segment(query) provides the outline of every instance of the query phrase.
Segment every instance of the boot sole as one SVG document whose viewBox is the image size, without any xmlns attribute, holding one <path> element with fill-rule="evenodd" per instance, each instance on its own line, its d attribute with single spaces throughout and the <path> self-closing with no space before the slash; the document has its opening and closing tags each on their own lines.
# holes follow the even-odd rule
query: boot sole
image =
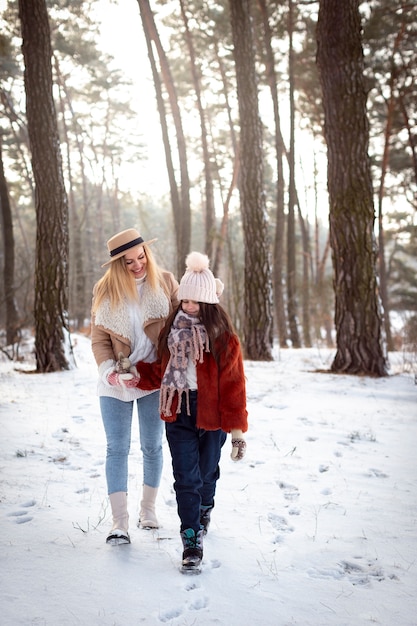
<svg viewBox="0 0 417 626">
<path fill-rule="evenodd" d="M 106 542 L 107 544 L 113 546 L 126 544 L 130 544 L 131 543 L 129 535 L 111 534 L 107 537 Z"/>
<path fill-rule="evenodd" d="M 202 568 L 200 563 L 199 565 L 187 566 L 182 565 L 180 568 L 180 572 L 185 575 L 198 575 L 202 573 Z"/>
</svg>

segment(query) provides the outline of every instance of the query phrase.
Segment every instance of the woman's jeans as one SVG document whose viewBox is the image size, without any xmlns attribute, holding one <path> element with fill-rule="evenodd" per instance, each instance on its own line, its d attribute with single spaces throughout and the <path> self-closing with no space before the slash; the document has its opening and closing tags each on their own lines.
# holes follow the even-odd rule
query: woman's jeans
<svg viewBox="0 0 417 626">
<path fill-rule="evenodd" d="M 134 401 L 125 402 L 114 398 L 101 396 L 100 401 L 101 412 L 107 441 L 106 474 L 108 494 L 128 491 L 128 458 L 131 441 L 131 428 Z M 136 400 L 139 422 L 139 429 L 140 445 L 143 457 L 143 484 L 152 487 L 159 487 L 162 472 L 163 460 L 162 439 L 164 422 L 160 419 L 159 406 L 159 390 Z"/>
<path fill-rule="evenodd" d="M 187 415 L 185 398 L 183 398 L 181 409 L 176 421 L 172 423 L 166 423 L 166 434 L 172 458 L 172 463 L 174 478 L 174 488 L 176 493 L 178 513 L 181 521 L 180 532 L 190 527 L 197 533 L 200 529 L 200 506 L 213 506 L 217 480 L 220 475 L 219 463 L 221 454 L 221 449 L 227 437 L 226 433 L 220 429 L 215 431 L 208 431 L 196 428 L 197 391 L 190 391 L 190 405 L 191 415 Z"/>
</svg>

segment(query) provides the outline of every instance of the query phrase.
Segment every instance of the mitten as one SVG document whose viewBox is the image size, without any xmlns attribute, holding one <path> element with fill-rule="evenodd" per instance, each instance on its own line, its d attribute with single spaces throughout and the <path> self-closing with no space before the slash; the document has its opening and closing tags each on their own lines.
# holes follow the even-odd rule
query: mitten
<svg viewBox="0 0 417 626">
<path fill-rule="evenodd" d="M 115 386 L 119 386 L 127 388 L 132 388 L 137 387 L 140 379 L 139 376 L 136 376 L 132 373 L 119 373 L 115 371 L 111 371 L 107 376 L 107 380 L 110 385 Z"/>
<path fill-rule="evenodd" d="M 246 451 L 246 442 L 243 436 L 242 430 L 235 429 L 231 430 L 232 444 L 232 448 L 231 457 L 233 461 L 237 461 L 241 460 L 244 456 Z"/>
</svg>

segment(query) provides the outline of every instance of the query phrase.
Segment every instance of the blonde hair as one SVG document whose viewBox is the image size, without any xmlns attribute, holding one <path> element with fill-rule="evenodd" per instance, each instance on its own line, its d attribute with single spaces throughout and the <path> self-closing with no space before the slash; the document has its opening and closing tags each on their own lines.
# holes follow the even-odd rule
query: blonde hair
<svg viewBox="0 0 417 626">
<path fill-rule="evenodd" d="M 135 278 L 132 273 L 128 269 L 123 255 L 111 263 L 105 274 L 96 284 L 94 290 L 93 313 L 96 312 L 103 300 L 109 299 L 111 308 L 114 309 L 124 300 L 131 301 L 138 301 L 138 295 Z M 168 297 L 169 296 L 162 272 L 158 265 L 152 252 L 146 244 L 141 244 L 147 258 L 146 276 L 146 280 L 153 292 L 156 292 L 161 287 Z"/>
</svg>

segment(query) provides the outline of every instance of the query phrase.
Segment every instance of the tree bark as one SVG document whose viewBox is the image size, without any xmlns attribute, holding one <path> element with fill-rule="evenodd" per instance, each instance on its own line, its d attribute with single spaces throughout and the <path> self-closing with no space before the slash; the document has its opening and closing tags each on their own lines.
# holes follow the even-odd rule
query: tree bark
<svg viewBox="0 0 417 626">
<path fill-rule="evenodd" d="M 69 331 L 68 312 L 68 204 L 64 184 L 56 115 L 52 91 L 51 47 L 49 22 L 45 0 L 19 0 L 19 12 L 23 42 L 22 47 L 25 65 L 25 84 L 27 117 L 35 187 L 36 220 L 37 224 L 34 315 L 35 319 L 35 345 L 37 372 L 60 371 L 69 367 L 65 349 L 65 331 Z"/>
<path fill-rule="evenodd" d="M 359 0 L 320 0 L 317 31 L 318 49 L 317 58 L 322 88 L 325 119 L 325 132 L 328 150 L 328 184 L 330 207 L 330 239 L 334 272 L 335 306 L 335 319 L 337 343 L 337 352 L 331 367 L 334 372 L 380 376 L 387 375 L 387 366 L 382 347 L 381 329 L 382 325 L 376 270 L 376 249 L 374 231 L 374 213 L 372 187 L 368 148 L 369 134 L 363 73 L 363 60 Z"/>
<path fill-rule="evenodd" d="M 390 306 L 387 281 L 387 272 L 385 256 L 385 237 L 383 221 L 383 201 L 385 194 L 385 182 L 387 174 L 389 170 L 389 163 L 391 136 L 394 118 L 396 111 L 396 101 L 394 93 L 397 71 L 394 61 L 395 56 L 397 55 L 401 40 L 404 34 L 405 25 L 403 21 L 395 39 L 392 53 L 392 59 L 389 78 L 387 86 L 389 90 L 389 94 L 386 105 L 386 119 L 384 131 L 384 146 L 381 163 L 381 175 L 378 193 L 379 257 L 380 291 L 381 295 L 381 299 L 384 311 L 384 325 L 387 344 L 387 349 L 390 351 L 394 349 L 390 320 Z"/>
<path fill-rule="evenodd" d="M 245 289 L 244 346 L 246 358 L 253 360 L 271 360 L 273 338 L 272 289 L 269 235 L 267 227 L 265 195 L 263 183 L 263 158 L 262 131 L 259 113 L 254 49 L 249 0 L 229 0 L 230 4 L 240 123 L 241 172 L 239 185 L 245 246 Z"/>
<path fill-rule="evenodd" d="M 204 167 L 205 183 L 205 252 L 212 261 L 214 254 L 214 245 L 217 233 L 215 214 L 212 169 L 205 115 L 202 99 L 201 86 L 201 73 L 198 67 L 192 36 L 189 27 L 189 20 L 186 11 L 184 0 L 180 0 L 181 15 L 183 19 L 185 32 L 185 39 L 190 59 L 191 71 L 196 98 L 196 106 L 199 114 Z"/>
<path fill-rule="evenodd" d="M 273 248 L 273 276 L 275 317 L 280 347 L 286 348 L 288 339 L 284 292 L 284 251 L 285 217 L 284 207 L 285 187 L 283 168 L 283 160 L 285 152 L 285 148 L 281 130 L 281 126 L 277 87 L 278 82 L 275 67 L 275 62 L 272 44 L 272 34 L 270 25 L 266 0 L 258 0 L 259 8 L 262 16 L 266 56 L 266 74 L 273 104 L 275 131 L 275 149 L 277 168 L 276 201 L 276 215 L 275 234 Z"/>
<path fill-rule="evenodd" d="M 169 98 L 176 135 L 181 183 L 179 193 L 177 188 L 179 203 L 174 209 L 174 222 L 176 231 L 177 249 L 177 275 L 181 276 L 185 268 L 185 259 L 190 250 L 191 226 L 190 186 L 187 161 L 186 144 L 177 94 L 167 59 L 158 34 L 149 0 L 138 0 L 139 7 L 144 30 L 147 41 L 148 51 L 153 68 L 154 81 L 157 71 L 151 46 L 153 40 L 158 56 L 163 82 Z M 161 108 L 163 104 L 162 93 L 157 91 L 159 112 L 161 117 Z M 159 75 L 154 88 L 160 88 Z M 174 171 L 172 168 L 170 178 L 172 191 L 173 181 L 171 177 Z M 166 158 L 172 161 L 171 156 L 166 154 Z M 165 119 L 164 123 L 167 131 Z"/>
<path fill-rule="evenodd" d="M 288 164 L 289 162 L 289 193 L 288 208 L 287 231 L 287 299 L 288 321 L 289 326 L 291 343 L 293 348 L 301 348 L 301 343 L 298 328 L 298 310 L 296 276 L 296 254 L 295 231 L 295 210 L 296 198 L 295 175 L 295 114 L 294 91 L 294 70 L 293 47 L 293 1 L 289 0 L 289 16 L 288 21 L 289 43 L 289 86 L 290 108 L 290 146 Z"/>
<path fill-rule="evenodd" d="M 14 275 L 15 263 L 15 256 L 13 224 L 7 182 L 4 172 L 2 152 L 2 142 L 0 133 L 0 202 L 3 237 L 4 263 L 3 279 L 4 285 L 4 295 L 6 307 L 6 344 L 11 345 L 17 342 L 19 337 L 19 318 L 18 309 L 15 297 Z"/>
</svg>

